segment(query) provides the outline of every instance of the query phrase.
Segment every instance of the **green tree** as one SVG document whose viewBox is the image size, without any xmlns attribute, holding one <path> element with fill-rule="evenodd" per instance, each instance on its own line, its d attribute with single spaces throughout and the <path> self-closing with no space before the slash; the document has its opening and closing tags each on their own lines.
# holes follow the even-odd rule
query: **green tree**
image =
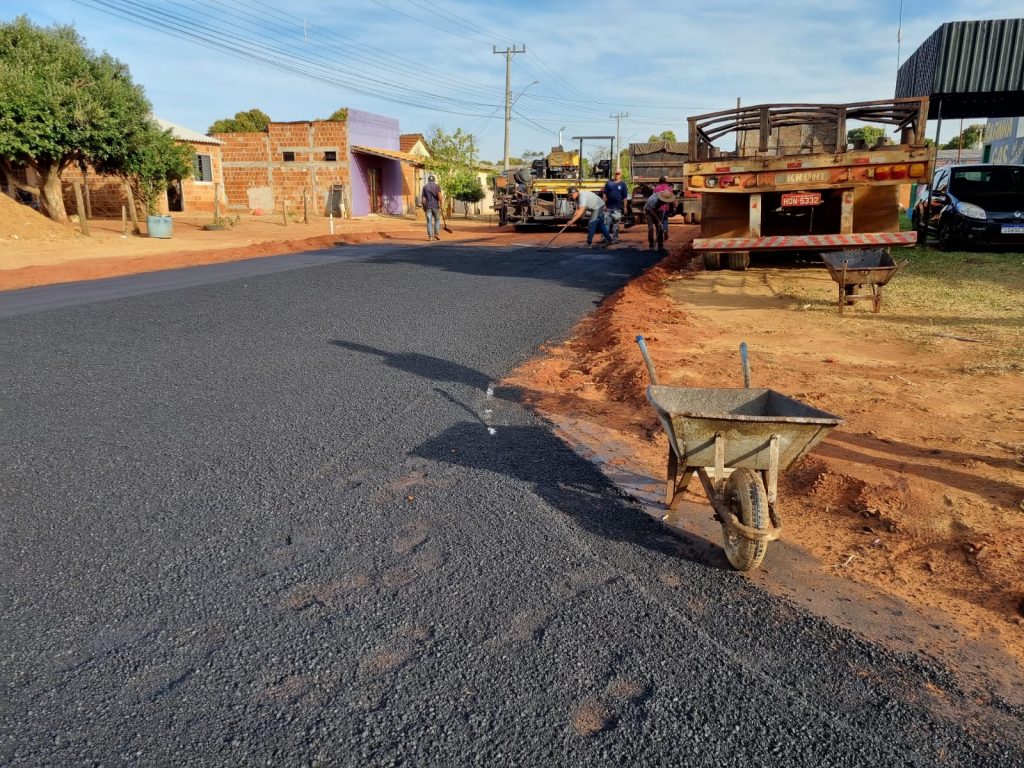
<svg viewBox="0 0 1024 768">
<path fill-rule="evenodd" d="M 674 142 L 678 141 L 673 130 L 666 130 L 657 135 L 651 135 L 648 140 L 648 142 L 665 141 Z"/>
<path fill-rule="evenodd" d="M 454 175 L 452 189 L 450 194 L 454 199 L 462 202 L 467 205 L 466 212 L 466 216 L 468 219 L 468 205 L 481 201 L 485 195 L 484 189 L 480 183 L 478 175 L 468 170 L 464 173 L 461 172 Z"/>
<path fill-rule="evenodd" d="M 0 161 L 8 177 L 13 177 L 15 168 L 31 167 L 41 179 L 39 188 L 25 187 L 40 196 L 42 210 L 55 221 L 67 221 L 59 175 L 72 163 L 87 163 L 103 169 L 125 169 L 136 147 L 135 143 L 151 123 L 151 107 L 140 86 L 133 83 L 127 67 L 106 53 L 98 55 L 85 47 L 84 42 L 71 26 L 37 27 L 24 16 L 0 25 L 0 135 Z"/>
<path fill-rule="evenodd" d="M 858 140 L 863 140 L 867 147 L 873 147 L 882 138 L 886 135 L 885 129 L 880 127 L 872 126 L 862 126 L 848 131 L 847 136 L 847 141 L 850 146 Z"/>
<path fill-rule="evenodd" d="M 138 205 L 147 213 L 151 215 L 156 213 L 158 201 L 170 182 L 179 181 L 192 173 L 195 153 L 192 148 L 176 143 L 169 130 L 163 132 L 155 123 L 149 122 L 134 138 L 134 145 L 125 162 L 120 166 L 109 167 L 97 166 L 98 171 L 120 174 L 132 187 Z"/>
<path fill-rule="evenodd" d="M 975 149 L 979 147 L 983 138 L 984 128 L 984 124 L 975 124 L 967 127 L 958 135 L 942 146 L 942 149 L 957 149 L 962 147 L 964 149 Z"/>
<path fill-rule="evenodd" d="M 346 122 L 348 118 L 348 113 L 349 111 L 347 107 L 342 107 L 337 110 L 333 113 L 326 119 L 329 121 Z"/>
<path fill-rule="evenodd" d="M 237 112 L 233 118 L 220 119 L 211 124 L 207 132 L 211 134 L 216 133 L 257 132 L 265 131 L 272 118 L 258 108 L 254 108 L 243 112 Z M 330 119 L 335 119 L 333 115 Z"/>
</svg>

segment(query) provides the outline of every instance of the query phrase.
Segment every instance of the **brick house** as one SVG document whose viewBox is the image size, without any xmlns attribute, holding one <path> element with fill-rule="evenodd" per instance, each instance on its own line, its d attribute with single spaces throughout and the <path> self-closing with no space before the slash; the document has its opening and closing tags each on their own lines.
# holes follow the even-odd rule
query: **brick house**
<svg viewBox="0 0 1024 768">
<path fill-rule="evenodd" d="M 403 194 L 403 166 L 422 166 L 418 157 L 401 151 L 397 119 L 349 109 L 345 120 L 327 121 L 272 122 L 261 132 L 214 134 L 222 143 L 225 194 L 228 210 L 249 211 L 255 214 L 281 213 L 282 205 L 291 211 L 301 212 L 304 196 L 311 215 L 363 216 L 371 213 L 400 214 L 409 210 Z"/>
<path fill-rule="evenodd" d="M 407 210 L 419 212 L 419 196 L 426 181 L 427 172 L 423 166 L 403 165 L 403 188 L 402 193 L 406 200 Z M 431 155 L 424 136 L 418 133 L 400 134 L 400 147 L 401 151 L 419 158 L 424 162 L 430 159 Z"/>
</svg>

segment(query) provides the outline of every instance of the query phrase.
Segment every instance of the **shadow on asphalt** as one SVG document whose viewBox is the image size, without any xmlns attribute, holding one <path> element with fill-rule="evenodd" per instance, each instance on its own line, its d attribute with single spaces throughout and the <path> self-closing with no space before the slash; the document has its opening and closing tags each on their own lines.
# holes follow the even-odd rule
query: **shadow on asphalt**
<svg viewBox="0 0 1024 768">
<path fill-rule="evenodd" d="M 649 517 L 636 502 L 616 488 L 594 464 L 577 454 L 548 429 L 541 426 L 498 426 L 493 436 L 480 422 L 460 422 L 412 450 L 411 455 L 435 461 L 503 474 L 530 484 L 533 492 L 586 531 L 611 540 L 638 546 L 673 559 L 685 559 L 711 567 L 726 570 L 728 565 L 719 548 L 704 540 L 686 541 Z"/>
<path fill-rule="evenodd" d="M 587 530 L 611 539 L 629 542 L 674 558 L 679 557 L 711 567 L 725 570 L 730 569 L 720 546 L 690 531 L 684 539 L 655 522 L 590 461 L 582 457 L 547 427 L 497 426 L 495 436 L 487 431 L 488 423 L 471 407 L 439 387 L 434 387 L 435 393 L 457 406 L 475 421 L 461 423 L 414 450 L 412 455 L 443 462 L 501 473 L 530 483 L 539 496 Z M 416 353 L 395 353 L 360 343 L 331 338 L 328 343 L 343 349 L 379 357 L 386 365 L 433 381 L 463 384 L 482 392 L 489 390 L 495 399 L 522 404 L 523 390 L 518 387 L 496 386 L 488 376 L 477 370 L 442 358 Z"/>
</svg>

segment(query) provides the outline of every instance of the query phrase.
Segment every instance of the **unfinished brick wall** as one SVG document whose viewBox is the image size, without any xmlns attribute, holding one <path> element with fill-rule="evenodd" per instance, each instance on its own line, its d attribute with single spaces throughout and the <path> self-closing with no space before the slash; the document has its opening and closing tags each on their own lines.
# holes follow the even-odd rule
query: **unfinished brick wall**
<svg viewBox="0 0 1024 768">
<path fill-rule="evenodd" d="M 249 211 L 255 214 L 280 214 L 284 205 L 291 214 L 301 216 L 305 191 L 310 216 L 325 215 L 329 191 L 334 184 L 349 186 L 347 127 L 345 122 L 327 121 L 304 121 L 288 123 L 270 123 L 265 132 L 216 134 L 217 138 L 223 141 L 222 149 L 225 195 L 228 209 Z M 335 160 L 326 159 L 333 151 Z"/>
</svg>

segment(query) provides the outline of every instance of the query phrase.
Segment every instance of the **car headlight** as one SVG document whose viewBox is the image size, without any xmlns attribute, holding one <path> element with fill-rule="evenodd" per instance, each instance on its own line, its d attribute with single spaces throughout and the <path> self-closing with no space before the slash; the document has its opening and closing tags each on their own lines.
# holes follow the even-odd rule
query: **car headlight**
<svg viewBox="0 0 1024 768">
<path fill-rule="evenodd" d="M 962 215 L 968 218 L 980 220 L 986 220 L 986 214 L 985 210 L 978 206 L 967 202 L 958 202 L 956 206 L 957 211 Z"/>
</svg>

